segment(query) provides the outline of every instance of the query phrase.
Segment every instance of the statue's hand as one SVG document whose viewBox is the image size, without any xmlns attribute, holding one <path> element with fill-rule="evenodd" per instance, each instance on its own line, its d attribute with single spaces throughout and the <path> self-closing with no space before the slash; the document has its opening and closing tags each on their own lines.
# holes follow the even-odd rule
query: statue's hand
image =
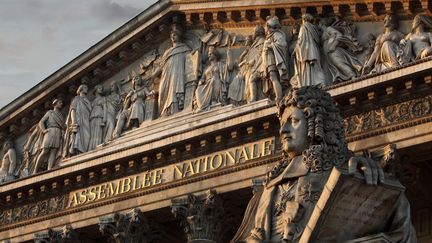
<svg viewBox="0 0 432 243">
<path fill-rule="evenodd" d="M 370 158 L 368 158 L 361 156 L 354 156 L 349 159 L 348 168 L 348 170 L 349 174 L 353 174 L 359 171 L 359 170 L 363 171 L 365 179 L 367 184 L 372 185 L 377 185 L 379 181 L 379 183 L 383 183 L 384 181 L 384 173 L 381 167 L 378 163 L 378 162 Z"/>
</svg>

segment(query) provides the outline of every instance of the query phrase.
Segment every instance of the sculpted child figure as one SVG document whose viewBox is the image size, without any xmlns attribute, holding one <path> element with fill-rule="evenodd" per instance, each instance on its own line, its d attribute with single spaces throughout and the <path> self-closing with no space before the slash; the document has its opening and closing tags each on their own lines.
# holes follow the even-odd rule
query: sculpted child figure
<svg viewBox="0 0 432 243">
<path fill-rule="evenodd" d="M 375 161 L 361 157 L 352 157 L 352 153 L 348 148 L 344 136 L 341 117 L 335 103 L 330 95 L 316 86 L 306 86 L 299 88 L 294 88 L 279 102 L 280 136 L 282 146 L 283 158 L 266 176 L 265 184 L 263 189 L 255 193 L 248 206 L 242 223 L 232 242 L 242 242 L 255 243 L 298 242 L 302 234 L 333 167 L 347 167 L 353 174 L 357 169 L 357 162 L 366 166 L 364 171 L 366 183 L 374 185 L 383 181 L 384 177 L 383 171 L 377 166 Z M 405 197 L 402 197 L 386 232 L 393 241 L 400 242 L 415 242 L 415 233 L 410 221 L 409 210 L 409 205 Z"/>
</svg>

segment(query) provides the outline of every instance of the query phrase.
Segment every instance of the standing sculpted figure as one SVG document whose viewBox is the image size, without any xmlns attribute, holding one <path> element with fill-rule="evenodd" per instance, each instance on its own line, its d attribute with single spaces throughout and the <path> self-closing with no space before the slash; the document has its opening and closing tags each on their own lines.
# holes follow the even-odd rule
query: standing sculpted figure
<svg viewBox="0 0 432 243">
<path fill-rule="evenodd" d="M 107 118 L 107 111 L 106 98 L 102 96 L 103 94 L 103 85 L 96 85 L 94 89 L 94 93 L 95 97 L 92 103 L 92 108 L 90 116 L 90 128 L 91 134 L 88 151 L 95 149 L 96 147 L 104 142 L 104 135 L 103 133 Z"/>
<path fill-rule="evenodd" d="M 216 103 L 224 104 L 227 95 L 226 78 L 226 65 L 220 61 L 220 55 L 215 48 L 210 48 L 208 55 L 209 55 L 209 65 L 205 69 L 202 75 L 197 88 L 195 92 L 195 111 L 199 111 L 208 110 L 212 104 L 218 104 Z"/>
<path fill-rule="evenodd" d="M 276 102 L 282 99 L 283 93 L 282 88 L 282 84 L 288 82 L 288 67 L 287 56 L 288 46 L 285 33 L 281 31 L 281 26 L 278 18 L 276 16 L 268 19 L 266 23 L 266 33 L 265 40 L 263 46 L 263 65 L 262 67 L 266 70 L 263 70 L 267 77 L 269 77 L 271 84 L 264 83 L 264 93 L 269 93 L 268 91 L 272 89 L 275 95 Z"/>
<path fill-rule="evenodd" d="M 1 161 L 0 168 L 0 183 L 2 182 L 6 182 L 14 179 L 15 177 L 15 172 L 18 165 L 16 154 L 12 141 L 7 140 L 4 144 L 3 149 L 3 157 Z"/>
<path fill-rule="evenodd" d="M 373 72 L 378 72 L 386 70 L 386 69 L 399 66 L 401 61 L 401 55 L 403 52 L 399 45 L 400 42 L 404 37 L 402 33 L 398 31 L 398 21 L 394 15 L 386 15 L 384 21 L 384 33 L 378 36 L 375 42 L 375 46 L 373 51 L 370 57 L 366 62 L 363 68 L 363 73 L 366 74 Z"/>
<path fill-rule="evenodd" d="M 347 146 L 342 127 L 342 119 L 334 101 L 329 94 L 314 86 L 307 86 L 290 90 L 287 96 L 279 103 L 280 135 L 283 159 L 274 166 L 272 170 L 267 173 L 264 188 L 256 192 L 248 205 L 242 224 L 232 242 L 263 243 L 298 242 L 302 234 L 333 167 L 346 168 L 353 173 L 357 171 L 357 162 L 366 166 L 364 172 L 367 183 L 373 185 L 383 181 L 384 177 L 383 171 L 377 166 L 377 162 L 361 157 L 353 157 Z M 402 196 L 386 231 L 395 242 L 415 242 L 415 233 L 410 221 L 408 200 Z M 328 242 L 337 242 L 336 239 L 328 239 Z"/>
<path fill-rule="evenodd" d="M 428 16 L 421 14 L 419 14 L 414 17 L 412 24 L 412 28 L 411 32 L 405 38 L 401 40 L 401 46 L 403 47 L 404 51 L 405 58 L 405 62 L 411 62 L 420 59 L 428 57 L 432 55 L 432 33 L 424 31 L 426 28 L 431 29 L 432 27 L 432 19 Z"/>
<path fill-rule="evenodd" d="M 345 35 L 337 29 L 337 26 L 327 26 L 324 23 L 322 26 L 323 31 L 322 36 L 323 45 L 323 49 L 332 78 L 333 83 L 349 80 L 359 75 L 362 67 L 362 64 L 355 54 L 354 52 L 361 49 L 358 42 L 353 41 L 353 39 Z"/>
<path fill-rule="evenodd" d="M 110 88 L 110 92 L 111 92 L 106 98 L 106 124 L 105 124 L 103 133 L 104 135 L 103 141 L 104 143 L 108 142 L 113 139 L 112 138 L 116 124 L 116 120 L 119 115 L 119 114 L 121 107 L 122 101 L 120 93 L 120 88 L 116 82 L 112 82 Z"/>
<path fill-rule="evenodd" d="M 239 67 L 245 66 L 245 93 L 246 99 L 248 103 L 253 102 L 258 100 L 258 85 L 259 81 L 263 79 L 262 66 L 263 61 L 261 56 L 265 39 L 265 29 L 261 25 L 257 25 L 254 30 L 253 41 L 249 48 L 244 51 L 240 57 Z"/>
<path fill-rule="evenodd" d="M 40 171 L 43 164 L 47 163 L 47 171 L 55 167 L 57 163 L 61 158 L 61 153 L 63 145 L 63 141 L 62 139 L 66 128 L 65 123 L 63 116 L 60 111 L 63 106 L 63 100 L 56 99 L 52 102 L 53 106 L 53 109 L 47 112 L 38 123 L 38 130 L 42 132 L 42 141 L 35 141 L 41 144 L 37 146 L 40 151 L 36 158 L 32 173 L 34 174 Z"/>
<path fill-rule="evenodd" d="M 294 50 L 294 75 L 291 80 L 291 84 L 295 87 L 300 87 L 304 86 L 311 85 L 325 84 L 325 77 L 322 69 L 321 62 L 321 58 L 319 46 L 320 42 L 320 32 L 317 26 L 312 23 L 313 19 L 313 16 L 307 13 L 302 16 L 302 24 L 299 31 L 297 42 L 297 44 Z"/>
<path fill-rule="evenodd" d="M 90 128 L 90 116 L 92 107 L 91 102 L 87 99 L 88 87 L 86 84 L 83 84 L 78 87 L 77 91 L 77 95 L 72 101 L 70 105 L 69 112 L 66 121 L 67 128 L 65 136 L 65 146 L 63 154 L 63 157 L 67 157 L 83 153 L 88 151 L 91 133 Z"/>
<path fill-rule="evenodd" d="M 153 78 L 160 76 L 159 91 L 158 103 L 160 116 L 168 116 L 178 112 L 183 109 L 185 96 L 186 70 L 185 66 L 186 62 L 186 57 L 189 52 L 191 52 L 191 48 L 182 42 L 182 32 L 177 28 L 172 30 L 170 37 L 172 43 L 172 47 L 165 51 L 162 57 L 161 64 L 161 68 L 157 68 L 152 75 Z"/>
</svg>

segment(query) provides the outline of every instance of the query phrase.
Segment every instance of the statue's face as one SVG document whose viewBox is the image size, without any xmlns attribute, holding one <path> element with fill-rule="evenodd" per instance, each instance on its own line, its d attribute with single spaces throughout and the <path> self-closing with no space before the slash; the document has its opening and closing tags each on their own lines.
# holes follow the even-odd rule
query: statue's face
<svg viewBox="0 0 432 243">
<path fill-rule="evenodd" d="M 102 86 L 98 86 L 96 90 L 98 92 L 96 93 L 102 94 L 103 92 L 103 87 Z"/>
<path fill-rule="evenodd" d="M 172 32 L 170 37 L 172 42 L 175 43 L 176 43 L 180 42 L 180 38 L 178 34 L 174 32 Z"/>
<path fill-rule="evenodd" d="M 63 101 L 59 100 L 60 101 L 56 102 L 55 107 L 59 109 L 61 109 L 63 106 Z"/>
<path fill-rule="evenodd" d="M 83 85 L 81 89 L 81 92 L 79 92 L 85 95 L 88 93 L 88 86 L 87 85 Z"/>
<path fill-rule="evenodd" d="M 390 15 L 386 15 L 384 21 L 384 27 L 392 27 L 392 18 L 394 18 Z"/>
<path fill-rule="evenodd" d="M 115 93 L 117 90 L 116 84 L 115 83 L 111 83 L 111 84 L 110 88 L 112 93 Z"/>
<path fill-rule="evenodd" d="M 286 153 L 290 155 L 290 157 L 301 155 L 303 151 L 308 148 L 307 129 L 307 121 L 304 115 L 303 111 L 296 107 L 287 107 L 284 112 L 280 120 L 281 123 L 280 134 L 282 145 L 282 150 Z"/>
</svg>

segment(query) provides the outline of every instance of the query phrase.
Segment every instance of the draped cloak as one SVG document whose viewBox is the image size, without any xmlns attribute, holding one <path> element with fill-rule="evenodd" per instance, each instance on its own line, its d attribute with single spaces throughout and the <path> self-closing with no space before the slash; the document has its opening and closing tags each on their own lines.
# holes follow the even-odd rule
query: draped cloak
<svg viewBox="0 0 432 243">
<path fill-rule="evenodd" d="M 300 87 L 304 86 L 321 84 L 325 84 L 325 77 L 320 63 L 321 61 L 319 46 L 320 40 L 320 34 L 318 29 L 311 23 L 305 22 L 300 28 L 297 44 L 295 51 L 295 74 L 292 79 L 291 83 L 295 86 Z"/>
<path fill-rule="evenodd" d="M 286 39 L 286 35 L 281 31 L 274 31 L 266 36 L 264 44 L 268 49 L 267 53 L 263 52 L 263 62 L 261 67 L 263 72 L 267 75 L 269 75 L 273 65 L 275 66 L 279 75 L 280 80 L 281 84 L 285 83 L 289 81 L 288 74 L 288 64 L 287 57 L 288 45 Z M 263 87 L 264 93 L 268 93 L 272 85 L 264 81 Z"/>
<path fill-rule="evenodd" d="M 85 97 L 77 96 L 72 100 L 66 122 L 68 128 L 66 132 L 65 139 L 65 150 L 62 156 L 66 157 L 74 154 L 76 150 L 81 153 L 89 151 L 88 150 L 90 139 L 90 124 L 91 104 L 89 100 Z M 72 119 L 71 115 L 73 110 L 75 111 L 76 122 L 77 128 L 73 128 Z"/>
<path fill-rule="evenodd" d="M 159 96 L 158 98 L 159 112 L 161 116 L 168 115 L 172 114 L 172 106 L 174 103 L 178 103 L 178 95 L 184 95 L 185 92 L 186 74 L 185 68 L 186 56 L 191 50 L 186 44 L 182 43 L 175 43 L 174 46 L 166 50 L 162 58 L 162 71 L 159 88 Z"/>
</svg>

